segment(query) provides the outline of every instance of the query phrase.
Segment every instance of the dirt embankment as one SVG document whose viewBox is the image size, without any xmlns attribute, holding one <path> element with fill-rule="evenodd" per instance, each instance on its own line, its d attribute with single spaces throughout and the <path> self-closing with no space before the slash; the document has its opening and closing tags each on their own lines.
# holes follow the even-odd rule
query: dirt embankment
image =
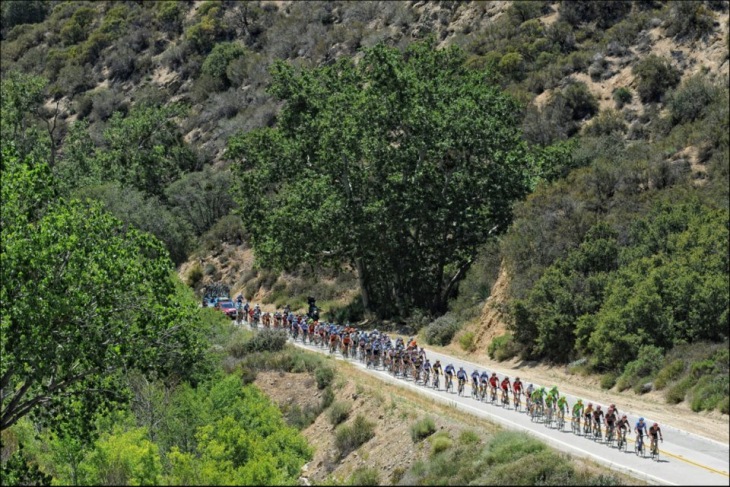
<svg viewBox="0 0 730 487">
<path fill-rule="evenodd" d="M 428 441 L 412 442 L 410 431 L 411 425 L 427 416 L 434 420 L 437 431 L 447 431 L 452 438 L 458 438 L 462 431 L 467 430 L 477 433 L 484 442 L 502 428 L 496 425 L 423 397 L 412 391 L 388 384 L 358 370 L 349 364 L 337 361 L 335 365 L 339 373 L 334 382 L 335 401 L 349 403 L 352 407 L 348 418 L 343 424 L 351 423 L 358 414 L 375 424 L 375 436 L 361 447 L 340 459 L 335 441 L 335 427 L 330 423 L 327 409 L 309 426 L 301 431 L 315 451 L 313 459 L 303 467 L 300 483 L 304 485 L 347 481 L 355 470 L 361 467 L 367 467 L 379 471 L 381 485 L 397 484 L 416 461 L 428 459 L 431 446 Z M 260 388 L 285 411 L 296 405 L 302 409 L 319 404 L 322 392 L 317 389 L 314 379 L 306 373 L 259 372 L 255 384 Z M 589 460 L 574 459 L 576 469 L 599 473 L 609 473 L 607 469 Z M 610 473 L 618 476 L 624 484 L 636 484 L 640 482 L 615 472 Z"/>
</svg>

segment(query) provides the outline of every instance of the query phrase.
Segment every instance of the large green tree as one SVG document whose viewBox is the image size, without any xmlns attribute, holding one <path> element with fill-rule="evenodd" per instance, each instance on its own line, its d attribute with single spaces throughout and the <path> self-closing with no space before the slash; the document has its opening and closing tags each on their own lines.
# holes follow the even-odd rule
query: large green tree
<svg viewBox="0 0 730 487">
<path fill-rule="evenodd" d="M 172 279 L 172 267 L 164 247 L 154 237 L 129 228 L 102 210 L 100 205 L 55 199 L 52 179 L 48 165 L 21 160 L 12 146 L 4 146 L 2 157 L 2 209 L 0 215 L 1 248 L 0 261 L 0 402 L 0 430 L 7 428 L 31 412 L 55 425 L 73 420 L 91 427 L 90 419 L 95 412 L 124 397 L 125 385 L 122 374 L 135 369 L 160 378 L 173 374 L 185 377 L 201 356 L 203 342 L 193 320 L 194 302 L 185 300 Z"/>
<path fill-rule="evenodd" d="M 264 128 L 231 139 L 228 155 L 235 160 L 236 196 L 258 257 L 268 265 L 285 267 L 302 263 L 319 264 L 348 262 L 357 270 L 365 307 L 382 315 L 406 314 L 415 307 L 440 312 L 484 241 L 509 225 L 512 201 L 525 195 L 534 166 L 517 129 L 519 111 L 516 103 L 490 82 L 490 73 L 465 68 L 465 55 L 459 48 L 437 49 L 433 39 L 409 46 L 404 52 L 381 45 L 365 50 L 359 62 L 344 58 L 329 66 L 299 71 L 283 62 L 273 65 L 271 93 L 285 102 L 274 128 Z"/>
</svg>

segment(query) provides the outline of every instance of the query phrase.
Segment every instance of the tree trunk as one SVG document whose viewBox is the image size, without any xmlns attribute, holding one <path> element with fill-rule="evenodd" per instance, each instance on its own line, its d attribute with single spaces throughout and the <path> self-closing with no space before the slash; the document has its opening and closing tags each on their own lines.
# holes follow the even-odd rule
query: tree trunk
<svg viewBox="0 0 730 487">
<path fill-rule="evenodd" d="M 370 311 L 369 302 L 368 284 L 366 274 L 366 270 L 362 258 L 358 257 L 355 260 L 362 300 L 365 310 L 369 312 Z"/>
</svg>

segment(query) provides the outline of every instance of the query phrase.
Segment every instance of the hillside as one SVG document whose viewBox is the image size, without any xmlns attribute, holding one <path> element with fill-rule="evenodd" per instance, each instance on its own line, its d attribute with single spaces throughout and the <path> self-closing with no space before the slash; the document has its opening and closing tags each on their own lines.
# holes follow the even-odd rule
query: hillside
<svg viewBox="0 0 730 487">
<path fill-rule="evenodd" d="M 43 339 L 65 339 L 83 317 L 98 320 L 96 299 L 125 299 L 122 282 L 152 307 L 164 299 L 162 318 L 187 324 L 181 343 L 163 338 L 171 352 L 196 351 L 196 368 L 157 360 L 174 375 L 146 383 L 126 369 L 125 346 L 109 347 L 108 354 L 125 371 L 113 380 L 127 388 L 109 401 L 134 399 L 132 409 L 112 420 L 87 417 L 74 427 L 103 436 L 83 446 L 73 434 L 52 432 L 33 419 L 3 432 L 3 462 L 27 440 L 33 462 L 57 479 L 76 479 L 79 461 L 98 484 L 105 451 L 118 441 L 127 453 L 159 444 L 161 454 L 150 454 L 153 477 L 173 483 L 217 464 L 214 435 L 226 436 L 225 418 L 195 413 L 189 419 L 205 442 L 172 432 L 187 409 L 210 406 L 206 388 L 225 392 L 237 376 L 260 387 L 269 399 L 247 387 L 226 415 L 235 416 L 250 399 L 269 416 L 268 399 L 276 401 L 293 433 L 279 418 L 273 423 L 299 453 L 286 470 L 288 480 L 307 458 L 311 482 L 394 483 L 439 482 L 439 472 L 428 470 L 479 444 L 479 462 L 487 461 L 495 429 L 382 386 L 345 367 L 332 387 L 307 395 L 323 366 L 312 358 L 264 355 L 261 367 L 252 363 L 256 347 L 269 348 L 224 326 L 211 310 L 194 309 L 207 285 L 221 282 L 269 312 L 287 305 L 304 313 L 308 296 L 315 296 L 325 321 L 357 323 L 414 335 L 431 346 L 495 369 L 522 371 L 537 381 L 560 383 L 565 390 L 651 413 L 661 420 L 726 443 L 730 408 L 730 256 L 730 3 L 726 0 L 660 1 L 273 1 L 187 0 L 178 2 L 5 0 L 0 8 L 0 78 L 2 83 L 3 215 L 3 263 L 9 262 L 2 311 L 38 324 Z M 337 458 L 335 428 L 329 421 L 332 400 L 351 404 L 348 425 L 360 414 L 383 420 L 370 445 Z M 555 462 L 572 483 L 584 483 L 601 469 L 546 451 L 541 459 Z M 412 442 L 409 427 L 428 414 L 448 433 Z M 3 318 L 3 353 L 16 353 L 6 330 L 31 348 L 33 335 Z M 73 350 L 87 350 L 81 337 L 78 342 L 46 343 L 45 354 L 67 353 L 74 371 Z M 89 273 L 54 287 L 74 251 L 85 251 L 72 269 Z M 29 384 L 6 382 L 3 368 L 3 407 Z M 152 273 L 163 297 L 133 279 Z M 264 473 L 241 466 L 226 481 Z M 78 461 L 70 470 L 56 462 L 61 451 Z M 393 448 L 404 449 L 404 466 L 391 461 Z M 30 432 L 35 428 L 53 445 L 49 451 Z M 123 311 L 144 321 L 145 310 L 130 306 Z M 114 303 L 103 308 L 127 328 Z M 159 438 L 158 411 L 171 437 Z M 70 296 L 78 299 L 66 307 L 47 305 Z M 172 268 L 185 286 L 165 281 Z M 109 345 L 104 333 L 92 334 L 102 347 Z M 105 400 L 87 400 L 94 407 L 106 408 Z M 316 450 L 301 448 L 301 434 Z M 399 433 L 392 442 L 383 425 Z"/>
</svg>

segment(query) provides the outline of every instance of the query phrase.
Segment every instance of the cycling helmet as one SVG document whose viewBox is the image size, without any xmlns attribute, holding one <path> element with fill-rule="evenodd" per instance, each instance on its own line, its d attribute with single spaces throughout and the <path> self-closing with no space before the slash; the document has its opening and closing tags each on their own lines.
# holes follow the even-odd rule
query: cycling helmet
<svg viewBox="0 0 730 487">
<path fill-rule="evenodd" d="M 624 414 L 622 417 L 622 419 L 627 419 L 627 415 Z"/>
<path fill-rule="evenodd" d="M 496 376 L 496 372 L 494 372 L 493 371 L 492 376 Z"/>
<path fill-rule="evenodd" d="M 653 425 L 653 427 L 658 427 L 659 426 L 658 423 L 655 422 Z"/>
<path fill-rule="evenodd" d="M 596 408 L 597 410 L 601 410 L 601 406 L 599 405 L 597 405 Z"/>
<path fill-rule="evenodd" d="M 582 404 L 582 399 L 578 399 L 577 402 L 577 404 Z"/>
<path fill-rule="evenodd" d="M 642 418 L 641 416 L 639 419 L 639 422 L 643 422 L 644 420 L 643 416 Z"/>
<path fill-rule="evenodd" d="M 592 403 L 590 402 L 589 401 L 588 406 L 592 406 Z"/>
<path fill-rule="evenodd" d="M 521 378 L 517 377 L 516 376 L 515 381 L 519 381 L 520 379 Z"/>
<path fill-rule="evenodd" d="M 615 404 L 611 404 L 610 407 L 610 408 L 614 409 L 616 408 Z"/>
</svg>

